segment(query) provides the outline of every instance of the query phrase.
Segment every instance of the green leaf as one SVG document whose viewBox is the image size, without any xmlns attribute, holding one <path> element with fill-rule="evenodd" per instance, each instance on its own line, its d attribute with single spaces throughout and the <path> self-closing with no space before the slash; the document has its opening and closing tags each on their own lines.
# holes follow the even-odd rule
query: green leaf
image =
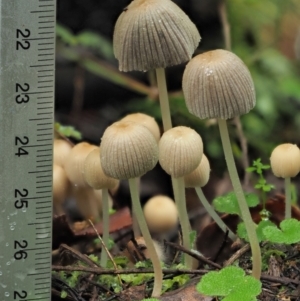
<svg viewBox="0 0 300 301">
<path fill-rule="evenodd" d="M 203 294 L 210 296 L 216 296 L 225 297 L 222 301 L 250 301 L 255 300 L 255 298 L 261 291 L 261 282 L 253 277 L 251 276 L 246 276 L 244 270 L 238 267 L 230 266 L 225 268 L 218 272 L 213 271 L 208 273 L 202 277 L 200 281 L 196 287 L 197 291 Z"/>
<path fill-rule="evenodd" d="M 77 43 L 88 48 L 91 48 L 96 50 L 107 59 L 111 59 L 114 58 L 113 51 L 113 47 L 111 42 L 103 36 L 97 33 L 96 33 L 89 31 L 84 31 L 77 35 Z"/>
<path fill-rule="evenodd" d="M 299 221 L 295 219 L 286 219 L 280 223 L 280 226 L 281 230 L 276 227 L 267 227 L 263 229 L 263 233 L 268 241 L 275 243 L 290 244 L 296 243 L 300 242 L 300 221 Z"/>
<path fill-rule="evenodd" d="M 161 301 L 159 299 L 155 298 L 148 298 L 146 299 L 141 300 L 143 301 Z"/>
<path fill-rule="evenodd" d="M 268 220 L 263 220 L 257 225 L 256 230 L 257 237 L 259 242 L 264 241 L 268 240 L 267 239 L 264 234 L 264 232 L 263 232 L 266 227 L 276 227 L 276 225 L 270 221 Z M 249 241 L 245 225 L 243 222 L 238 224 L 237 232 L 238 236 L 248 242 L 250 242 Z"/>
<path fill-rule="evenodd" d="M 194 248 L 197 236 L 197 232 L 194 230 L 190 232 L 189 235 L 190 249 L 193 249 Z"/>
<path fill-rule="evenodd" d="M 66 27 L 60 24 L 57 24 L 56 27 L 56 36 L 62 40 L 65 43 L 69 45 L 73 46 L 77 44 L 76 38 L 70 30 Z"/>
<path fill-rule="evenodd" d="M 82 138 L 82 136 L 80 132 L 76 130 L 73 126 L 64 126 L 57 122 L 56 122 L 54 126 L 55 130 L 61 134 L 62 135 L 66 137 L 70 137 L 74 138 L 78 140 L 81 140 Z"/>
<path fill-rule="evenodd" d="M 66 298 L 68 295 L 68 293 L 64 290 L 62 290 L 60 296 L 62 299 Z"/>
<path fill-rule="evenodd" d="M 213 205 L 216 210 L 222 213 L 236 214 L 240 215 L 240 211 L 238 203 L 236 196 L 234 192 L 231 192 L 223 196 L 218 197 L 213 200 Z M 247 203 L 249 207 L 254 207 L 259 204 L 259 199 L 257 195 L 253 193 L 246 193 L 245 196 Z"/>
</svg>

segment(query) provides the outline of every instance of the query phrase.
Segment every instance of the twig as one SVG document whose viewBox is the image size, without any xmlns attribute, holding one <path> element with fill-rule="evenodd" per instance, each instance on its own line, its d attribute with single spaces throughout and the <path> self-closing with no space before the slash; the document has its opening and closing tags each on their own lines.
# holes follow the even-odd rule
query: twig
<svg viewBox="0 0 300 301">
<path fill-rule="evenodd" d="M 244 246 L 235 253 L 226 261 L 225 262 L 223 265 L 223 267 L 224 267 L 228 266 L 232 264 L 239 258 L 248 251 L 250 250 L 250 246 L 251 245 L 247 244 Z"/>
<path fill-rule="evenodd" d="M 202 262 L 206 264 L 208 264 L 218 269 L 219 269 L 223 268 L 218 264 L 210 260 L 199 254 L 194 252 L 187 249 L 182 246 L 178 245 L 174 243 L 165 241 L 165 244 L 169 245 L 174 248 L 181 251 Z"/>
<path fill-rule="evenodd" d="M 93 261 L 88 257 L 87 256 L 82 254 L 76 250 L 72 248 L 65 244 L 61 244 L 59 250 L 61 253 L 65 252 L 69 253 L 74 257 L 85 263 L 89 266 L 92 267 L 96 267 L 94 266 L 100 267 L 97 263 Z"/>
<path fill-rule="evenodd" d="M 102 253 L 104 249 L 111 261 L 115 269 L 116 270 L 117 270 L 117 266 L 112 256 L 107 248 L 104 243 L 101 237 L 98 232 L 93 223 L 89 218 L 88 221 L 93 228 L 99 239 L 101 243 L 103 249 L 102 248 Z M 121 286 L 122 286 L 122 281 L 119 275 L 118 274 L 118 279 Z"/>
<path fill-rule="evenodd" d="M 292 283 L 298 285 L 300 285 L 300 281 L 298 280 L 285 277 L 277 277 L 266 275 L 262 275 L 260 279 L 263 280 L 275 283 L 280 283 L 286 285 L 288 285 Z"/>
<path fill-rule="evenodd" d="M 71 272 L 78 271 L 100 275 L 111 275 L 132 274 L 145 274 L 154 273 L 153 269 L 130 269 L 120 270 L 104 269 L 87 267 L 79 266 L 59 266 L 53 265 L 52 268 L 53 271 L 66 271 Z M 163 274 L 174 274 L 178 275 L 182 274 L 186 274 L 203 275 L 209 272 L 211 270 L 201 269 L 194 270 L 184 269 L 163 269 Z"/>
</svg>

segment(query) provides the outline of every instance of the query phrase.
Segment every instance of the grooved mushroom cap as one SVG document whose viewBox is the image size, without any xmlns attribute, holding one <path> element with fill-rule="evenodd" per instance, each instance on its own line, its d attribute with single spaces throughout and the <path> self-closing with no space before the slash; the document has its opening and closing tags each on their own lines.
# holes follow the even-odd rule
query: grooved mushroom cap
<svg viewBox="0 0 300 301">
<path fill-rule="evenodd" d="M 100 148 L 98 147 L 89 153 L 85 160 L 84 165 L 84 178 L 87 184 L 91 187 L 95 189 L 102 189 L 104 188 L 109 189 L 113 189 L 117 187 L 119 181 L 113 178 L 109 177 L 103 172 L 102 167 L 100 161 Z"/>
<path fill-rule="evenodd" d="M 300 152 L 299 148 L 295 145 L 288 143 L 279 145 L 272 151 L 270 159 L 271 167 L 273 172 L 275 176 L 284 178 L 295 177 L 299 173 L 300 167 Z"/>
<path fill-rule="evenodd" d="M 54 206 L 58 205 L 59 206 L 63 204 L 69 193 L 70 188 L 70 184 L 64 169 L 59 165 L 54 163 L 53 168 L 53 200 Z"/>
<path fill-rule="evenodd" d="M 183 91 L 187 107 L 190 113 L 202 119 L 211 118 L 229 119 L 249 112 L 254 107 L 256 102 L 254 84 L 248 69 L 241 59 L 231 52 L 224 50 L 214 50 L 199 55 L 195 57 L 187 64 L 183 77 Z"/>
<path fill-rule="evenodd" d="M 133 0 L 130 4 L 120 15 L 115 26 L 113 41 L 115 57 L 119 60 L 119 70 L 124 72 L 135 70 L 142 71 L 176 65 L 190 60 L 200 41 L 200 36 L 196 27 L 189 18 L 176 4 L 169 0 Z"/>
<path fill-rule="evenodd" d="M 100 155 L 102 168 L 105 174 L 116 179 L 128 179 L 142 176 L 143 175 L 150 170 L 154 168 L 158 160 L 158 148 L 156 140 L 150 131 L 145 127 L 134 122 L 126 121 L 120 121 L 113 124 L 106 129 L 103 135 L 101 143 L 101 153 Z"/>
<path fill-rule="evenodd" d="M 210 165 L 208 160 L 206 156 L 203 154 L 201 161 L 197 168 L 189 174 L 185 175 L 184 177 L 185 187 L 201 187 L 205 186 L 208 182 L 210 173 Z"/>
<path fill-rule="evenodd" d="M 203 153 L 203 145 L 202 140 L 200 136 L 197 132 L 190 128 L 183 126 L 179 126 L 171 129 L 165 132 L 162 136 L 159 143 L 159 160 L 160 164 L 165 171 L 170 175 L 176 178 L 178 178 L 190 173 L 198 166 L 201 160 Z"/>
<path fill-rule="evenodd" d="M 156 140 L 158 142 L 160 138 L 160 131 L 159 127 L 157 123 L 153 117 L 146 114 L 140 113 L 132 113 L 134 114 L 129 114 L 120 120 L 123 121 L 130 121 L 135 122 L 146 127 L 152 133 Z"/>
<path fill-rule="evenodd" d="M 85 142 L 81 142 L 73 147 L 71 151 L 66 159 L 65 166 L 65 170 L 70 182 L 78 186 L 87 187 L 87 185 L 85 181 L 83 176 L 84 168 L 84 162 L 89 153 L 97 147 L 95 146 Z"/>
<path fill-rule="evenodd" d="M 153 232 L 158 233 L 168 232 L 176 226 L 178 222 L 178 213 L 177 208 L 173 200 L 166 196 L 162 195 L 158 195 L 151 198 L 147 201 L 143 209 L 145 218 L 148 226 L 149 230 Z"/>
</svg>

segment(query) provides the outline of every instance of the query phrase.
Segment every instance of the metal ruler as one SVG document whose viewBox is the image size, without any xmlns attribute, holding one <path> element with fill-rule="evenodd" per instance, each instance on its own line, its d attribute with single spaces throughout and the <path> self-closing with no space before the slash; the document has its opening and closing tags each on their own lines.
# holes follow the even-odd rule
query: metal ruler
<svg viewBox="0 0 300 301">
<path fill-rule="evenodd" d="M 16 300 L 24 301 L 43 300 L 47 301 L 51 300 L 51 262 L 52 228 L 52 161 L 54 94 L 55 48 L 55 34 L 56 4 L 55 0 L 0 0 L 0 155 L 0 299 L 5 301 Z"/>
</svg>

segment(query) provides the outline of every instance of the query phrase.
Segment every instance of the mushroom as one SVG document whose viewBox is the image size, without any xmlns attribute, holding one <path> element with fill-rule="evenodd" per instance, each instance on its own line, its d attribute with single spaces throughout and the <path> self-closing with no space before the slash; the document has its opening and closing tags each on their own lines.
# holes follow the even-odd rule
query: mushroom
<svg viewBox="0 0 300 301">
<path fill-rule="evenodd" d="M 300 151 L 297 145 L 287 143 L 276 146 L 271 154 L 270 160 L 271 166 L 273 172 L 276 177 L 280 177 L 285 179 L 285 218 L 291 218 L 291 177 L 295 177 L 299 173 L 300 169 Z"/>
<path fill-rule="evenodd" d="M 154 233 L 162 234 L 163 233 L 167 233 L 171 230 L 175 228 L 178 223 L 178 213 L 177 208 L 173 200 L 167 196 L 162 195 L 158 195 L 149 199 L 146 203 L 143 208 L 144 215 L 148 226 L 150 231 Z"/>
<path fill-rule="evenodd" d="M 158 143 L 161 135 L 159 127 L 157 123 L 153 117 L 146 114 L 140 113 L 133 113 L 126 115 L 123 119 L 122 117 L 121 121 L 130 121 L 135 122 L 144 126 L 152 133 Z"/>
<path fill-rule="evenodd" d="M 53 149 L 53 163 L 61 166 L 65 166 L 64 165 L 72 149 L 72 145 L 68 142 L 66 140 L 60 139 L 56 139 L 54 140 Z"/>
<path fill-rule="evenodd" d="M 54 211 L 57 215 L 61 215 L 64 214 L 63 205 L 64 202 L 69 194 L 70 184 L 66 174 L 64 170 L 60 165 L 54 163 L 53 168 L 53 203 Z"/>
<path fill-rule="evenodd" d="M 224 222 L 220 217 L 215 211 L 206 198 L 201 188 L 206 185 L 209 181 L 210 169 L 210 165 L 207 157 L 203 154 L 201 161 L 197 168 L 189 174 L 185 175 L 184 178 L 185 188 L 189 188 L 193 187 L 195 190 L 202 204 L 211 217 L 215 222 L 224 232 L 229 231 L 228 235 L 234 242 L 236 239 L 236 235 L 228 228 Z"/>
<path fill-rule="evenodd" d="M 178 126 L 166 131 L 162 136 L 159 143 L 159 162 L 162 168 L 172 177 L 172 181 L 175 200 L 178 209 L 179 219 L 181 225 L 183 238 L 183 244 L 186 249 L 190 249 L 189 232 L 190 234 L 190 224 L 186 206 L 185 196 L 184 177 L 187 174 L 193 171 L 200 163 L 203 152 L 203 145 L 201 137 L 197 132 L 190 128 L 182 126 Z M 192 268 L 192 258 L 188 255 L 184 253 L 185 264 L 188 268 Z"/>
<path fill-rule="evenodd" d="M 134 70 L 141 71 L 156 69 L 157 81 L 162 114 L 163 126 L 165 131 L 172 127 L 168 98 L 164 68 L 186 62 L 191 59 L 192 55 L 200 42 L 200 36 L 196 27 L 182 10 L 173 2 L 169 0 L 133 0 L 121 14 L 118 19 L 115 26 L 113 41 L 114 53 L 119 62 L 119 69 L 126 72 Z"/>
<path fill-rule="evenodd" d="M 134 122 L 126 121 L 120 121 L 113 124 L 106 129 L 101 140 L 101 151 L 100 156 L 102 169 L 107 176 L 117 179 L 128 179 L 132 203 L 133 211 L 136 216 L 142 235 L 145 240 L 153 266 L 155 275 L 152 296 L 158 296 L 161 294 L 162 282 L 162 271 L 159 259 L 152 241 L 152 239 L 144 217 L 139 197 L 136 179 L 152 169 L 157 164 L 158 158 L 158 148 L 156 140 L 150 131 L 145 127 Z"/>
<path fill-rule="evenodd" d="M 86 142 L 81 142 L 74 146 L 65 160 L 64 168 L 68 178 L 73 185 L 72 189 L 72 193 L 76 201 L 76 204 L 79 210 L 86 220 L 87 219 L 93 217 L 94 221 L 99 217 L 97 200 L 101 203 L 101 197 L 97 196 L 95 199 L 95 194 L 93 191 L 85 181 L 83 176 L 85 159 L 91 151 L 97 147 Z"/>
<path fill-rule="evenodd" d="M 242 217 L 245 224 L 252 251 L 253 261 L 253 268 L 252 275 L 259 280 L 261 273 L 261 253 L 253 222 L 250 213 L 238 175 L 233 156 L 228 131 L 226 120 L 233 117 L 248 113 L 255 105 L 255 91 L 253 82 L 250 72 L 240 58 L 231 52 L 219 49 L 207 52 L 194 57 L 187 65 L 183 77 L 183 91 L 188 110 L 194 115 L 201 119 L 210 118 L 217 118 L 226 161 L 232 184 L 238 200 Z"/>
<path fill-rule="evenodd" d="M 97 190 L 102 189 L 102 211 L 103 233 L 103 244 L 108 247 L 109 241 L 109 198 L 108 189 L 114 189 L 119 185 L 119 181 L 113 178 L 109 177 L 103 172 L 100 161 L 100 149 L 101 148 L 97 147 L 89 153 L 84 162 L 84 173 L 83 175 L 86 182 L 89 186 Z M 105 268 L 107 264 L 107 254 L 104 250 L 104 248 L 102 248 L 100 261 L 100 265 Z"/>
</svg>

